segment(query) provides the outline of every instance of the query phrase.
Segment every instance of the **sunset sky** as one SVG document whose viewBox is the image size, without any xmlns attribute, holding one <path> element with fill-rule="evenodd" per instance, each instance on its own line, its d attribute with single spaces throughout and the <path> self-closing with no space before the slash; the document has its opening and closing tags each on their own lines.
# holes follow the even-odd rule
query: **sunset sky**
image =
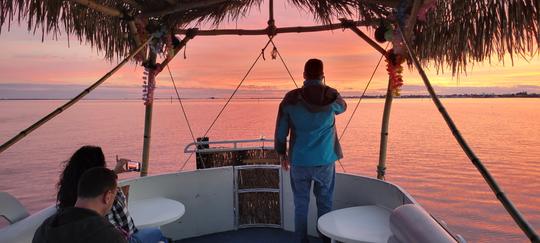
<svg viewBox="0 0 540 243">
<path fill-rule="evenodd" d="M 72 37 L 69 46 L 65 34 L 56 40 L 50 35 L 42 43 L 40 34 L 34 35 L 26 30 L 23 23 L 23 27 L 12 26 L 10 32 L 4 25 L 0 38 L 2 54 L 0 58 L 0 98 L 70 98 L 98 79 L 116 64 L 104 60 L 103 54 Z M 187 43 L 186 60 L 181 52 L 170 66 L 183 97 L 226 97 L 245 74 L 267 40 L 267 36 L 229 36 L 211 37 L 199 36 Z M 298 83 L 302 82 L 303 63 L 310 58 L 321 58 L 325 63 L 325 73 L 327 84 L 336 87 L 345 95 L 360 94 L 376 65 L 380 55 L 350 31 L 337 31 L 300 34 L 282 34 L 275 37 L 275 42 Z M 440 94 L 461 93 L 506 93 L 523 91 L 540 93 L 540 59 L 537 55 L 529 60 L 515 60 L 513 67 L 509 59 L 503 64 L 498 62 L 474 64 L 468 67 L 468 73 L 453 78 L 450 69 L 438 74 L 433 67 L 428 67 L 428 76 Z M 271 47 L 265 53 L 266 59 L 259 62 L 242 87 L 241 96 L 258 97 L 281 97 L 285 91 L 294 87 L 281 62 L 270 58 Z M 91 98 L 140 98 L 143 68 L 130 63 L 117 73 L 93 94 Z M 276 23 L 277 27 L 308 25 L 316 25 L 311 15 L 276 0 Z M 234 23 L 224 23 L 219 28 L 265 28 L 267 12 L 265 7 L 260 11 L 255 7 L 249 16 Z M 403 94 L 427 94 L 418 74 L 414 71 L 404 73 Z M 383 94 L 386 87 L 387 76 L 383 62 L 368 90 L 368 94 Z M 169 97 L 174 95 L 169 75 L 165 70 L 158 78 L 157 97 Z M 200 26 L 202 30 L 212 26 Z"/>
</svg>

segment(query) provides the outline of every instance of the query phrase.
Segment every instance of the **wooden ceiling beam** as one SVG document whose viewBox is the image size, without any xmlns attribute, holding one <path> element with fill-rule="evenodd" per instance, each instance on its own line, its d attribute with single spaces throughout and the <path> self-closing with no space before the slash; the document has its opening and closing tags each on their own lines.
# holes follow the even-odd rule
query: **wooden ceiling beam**
<svg viewBox="0 0 540 243">
<path fill-rule="evenodd" d="M 308 26 L 286 27 L 277 28 L 273 30 L 265 29 L 227 29 L 205 30 L 196 30 L 196 36 L 208 36 L 231 35 L 269 35 L 285 33 L 297 33 L 314 32 L 325 31 L 348 28 L 347 26 L 351 24 L 355 26 L 370 26 L 379 22 L 377 21 L 372 22 L 364 21 L 352 21 L 346 24 L 342 23 L 338 23 L 325 25 L 313 26 Z M 176 31 L 176 34 L 185 34 L 191 29 L 180 29 Z"/>
</svg>

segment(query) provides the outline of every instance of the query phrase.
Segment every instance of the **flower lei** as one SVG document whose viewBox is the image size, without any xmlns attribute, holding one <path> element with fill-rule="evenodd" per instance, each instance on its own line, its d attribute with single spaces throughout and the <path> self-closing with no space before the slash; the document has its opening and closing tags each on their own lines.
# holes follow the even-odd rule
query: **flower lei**
<svg viewBox="0 0 540 243">
<path fill-rule="evenodd" d="M 405 60 L 401 55 L 394 53 L 394 49 L 391 49 L 388 53 L 387 57 L 385 60 L 387 63 L 387 70 L 389 77 L 390 85 L 392 90 L 392 94 L 395 96 L 399 96 L 400 94 L 401 88 L 403 84 L 403 75 L 402 77 L 403 69 L 402 64 Z"/>
<path fill-rule="evenodd" d="M 411 17 L 408 12 L 412 2 L 409 0 L 400 0 L 398 6 L 396 7 L 394 16 L 387 20 L 382 20 L 375 32 L 375 38 L 380 44 L 388 41 L 392 43 L 393 48 L 387 52 L 386 59 L 387 67 L 386 69 L 389 75 L 390 87 L 394 96 L 399 96 L 403 82 L 403 67 L 402 65 L 405 61 L 407 53 L 400 29 L 406 29 L 407 20 Z M 422 22 L 426 22 L 428 13 L 437 8 L 437 2 L 434 0 L 424 0 L 416 16 L 412 16 Z M 394 28 L 394 26 L 398 26 L 401 28 Z M 392 25 L 391 22 L 395 22 Z"/>
</svg>

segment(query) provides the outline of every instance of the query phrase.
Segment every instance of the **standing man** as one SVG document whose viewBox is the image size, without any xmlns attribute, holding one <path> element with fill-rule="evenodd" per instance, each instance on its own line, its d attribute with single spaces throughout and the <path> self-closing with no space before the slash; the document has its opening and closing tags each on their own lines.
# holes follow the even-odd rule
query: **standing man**
<svg viewBox="0 0 540 243">
<path fill-rule="evenodd" d="M 318 217 L 332 210 L 335 175 L 335 161 L 343 157 L 335 126 L 335 115 L 343 113 L 346 109 L 347 105 L 336 89 L 326 86 L 323 82 L 324 78 L 323 65 L 322 61 L 317 59 L 311 59 L 306 62 L 303 75 L 305 79 L 303 87 L 288 92 L 280 104 L 277 118 L 275 134 L 275 149 L 279 156 L 283 169 L 288 170 L 290 165 L 290 177 L 292 190 L 294 195 L 295 213 L 295 234 L 298 241 L 303 243 L 308 242 L 307 227 L 307 219 L 311 185 L 313 181 L 313 191 L 316 198 Z M 287 137 L 290 131 L 289 148 L 287 152 Z M 325 241 L 329 239 L 322 237 Z"/>
</svg>

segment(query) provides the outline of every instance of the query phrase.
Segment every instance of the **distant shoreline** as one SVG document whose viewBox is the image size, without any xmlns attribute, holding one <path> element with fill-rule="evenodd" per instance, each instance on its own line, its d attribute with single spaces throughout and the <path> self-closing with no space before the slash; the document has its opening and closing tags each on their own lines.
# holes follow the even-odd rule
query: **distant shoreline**
<svg viewBox="0 0 540 243">
<path fill-rule="evenodd" d="M 507 94 L 458 94 L 442 95 L 438 95 L 439 98 L 540 98 L 540 94 L 523 92 Z M 27 100 L 69 100 L 71 99 L 59 98 L 0 98 L 0 101 Z M 237 97 L 233 100 L 281 100 L 283 97 Z M 432 98 L 428 95 L 401 95 L 403 96 L 393 97 L 396 99 L 405 99 L 428 98 Z M 139 98 L 120 98 L 116 99 L 104 98 L 103 99 L 97 98 L 93 98 L 84 100 L 98 100 L 129 101 L 135 101 L 142 100 Z M 227 97 L 204 97 L 200 98 L 181 98 L 184 100 L 224 100 L 229 98 Z M 369 99 L 383 99 L 387 96 L 383 95 L 367 95 L 362 98 Z M 178 98 L 172 97 L 165 98 L 163 97 L 159 97 L 154 100 L 175 100 Z M 357 99 L 362 96 L 345 96 L 342 98 L 349 99 Z"/>
</svg>

